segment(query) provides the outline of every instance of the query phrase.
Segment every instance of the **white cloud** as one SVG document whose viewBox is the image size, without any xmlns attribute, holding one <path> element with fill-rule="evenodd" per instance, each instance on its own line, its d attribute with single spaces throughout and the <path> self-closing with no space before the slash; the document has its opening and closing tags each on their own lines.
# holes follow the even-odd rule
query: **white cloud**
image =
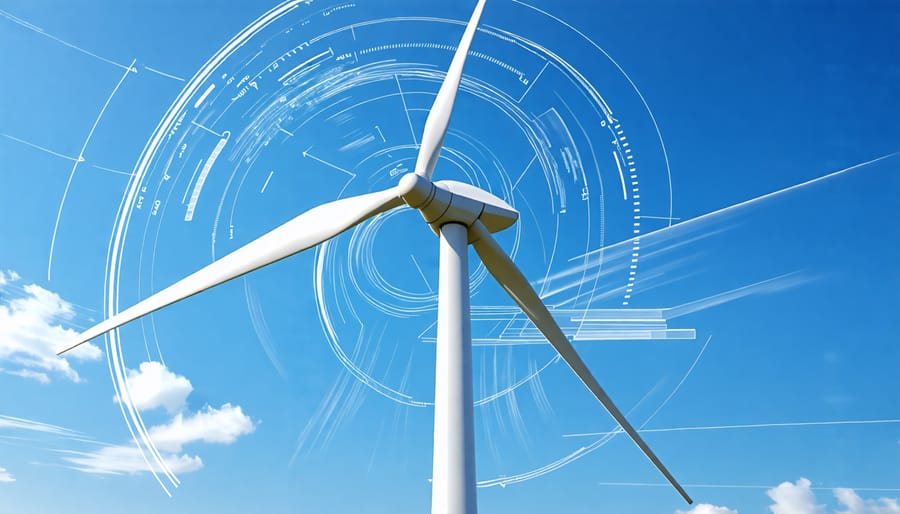
<svg viewBox="0 0 900 514">
<path fill-rule="evenodd" d="M 48 384 L 50 381 L 50 377 L 45 373 L 26 369 L 8 370 L 0 367 L 0 373 L 3 373 L 24 378 L 35 380 L 43 384 Z"/>
<path fill-rule="evenodd" d="M 8 483 L 15 482 L 15 478 L 4 468 L 0 466 L 0 483 Z M 0 279 L 2 279 L 2 271 L 0 271 Z"/>
<path fill-rule="evenodd" d="M 218 409 L 208 405 L 196 412 L 183 412 L 187 398 L 194 389 L 188 379 L 171 371 L 164 365 L 158 362 L 151 361 L 141 363 L 138 370 L 128 369 L 126 375 L 131 399 L 136 408 L 143 410 L 163 407 L 170 413 L 177 412 L 168 422 L 150 427 L 147 432 L 169 471 L 176 473 L 192 472 L 203 468 L 201 457 L 182 452 L 185 446 L 194 443 L 232 444 L 241 436 L 251 433 L 255 430 L 255 423 L 250 417 L 244 414 L 241 407 L 226 403 Z M 94 451 L 70 451 L 63 459 L 80 471 L 97 474 L 134 474 L 144 472 L 162 472 L 160 463 L 153 458 L 147 458 L 134 443 L 130 444 L 104 446 Z M 4 420 L 0 416 L 0 427 Z"/>
<path fill-rule="evenodd" d="M 816 504 L 815 494 L 811 489 L 811 482 L 805 478 L 800 478 L 796 483 L 784 482 L 774 488 L 770 489 L 766 493 L 775 503 L 769 506 L 770 509 L 773 514 L 825 514 L 824 506 Z"/>
<path fill-rule="evenodd" d="M 687 511 L 677 510 L 675 514 L 738 514 L 738 511 L 722 506 L 716 506 L 709 504 L 699 504 Z"/>
<path fill-rule="evenodd" d="M 838 488 L 833 490 L 833 494 L 841 505 L 848 508 L 835 514 L 900 514 L 900 504 L 897 499 L 885 498 L 881 498 L 874 500 L 870 500 L 862 499 L 853 489 L 845 488 Z"/>
<path fill-rule="evenodd" d="M 92 452 L 71 452 L 74 456 L 63 458 L 74 465 L 75 469 L 88 473 L 99 474 L 135 474 L 154 470 L 136 446 L 130 445 L 107 446 Z M 163 456 L 165 462 L 173 473 L 186 473 L 201 469 L 203 465 L 202 460 L 197 456 L 168 454 Z"/>
<path fill-rule="evenodd" d="M 184 412 L 186 401 L 193 389 L 188 379 L 169 370 L 161 362 L 142 362 L 137 370 L 127 369 L 128 386 L 134 405 L 141 410 L 163 407 L 172 415 L 167 422 L 151 427 L 147 431 L 168 471 L 175 473 L 195 472 L 203 467 L 202 457 L 184 452 L 184 447 L 196 443 L 230 445 L 243 436 L 254 432 L 256 424 L 239 406 L 226 403 L 217 408 L 208 405 L 196 412 Z M 96 447 L 94 442 L 90 451 L 62 450 L 64 460 L 75 470 L 95 474 L 136 474 L 144 472 L 162 472 L 161 465 L 154 458 L 147 459 L 134 443 Z M 12 416 L 0 415 L 0 429 L 35 431 L 79 441 L 88 441 L 87 436 L 67 428 Z M 0 466 L 0 482 L 11 482 L 15 479 Z"/>
<path fill-rule="evenodd" d="M 219 409 L 208 406 L 198 412 L 186 416 L 179 413 L 169 423 L 151 427 L 149 433 L 168 468 L 174 473 L 184 473 L 200 470 L 204 465 L 199 456 L 185 454 L 181 452 L 185 445 L 199 442 L 225 444 L 232 444 L 241 436 L 255 431 L 255 425 L 252 419 L 243 413 L 241 407 L 226 403 Z M 133 474 L 152 471 L 161 471 L 148 462 L 137 447 L 133 445 L 106 446 L 91 452 L 69 452 L 73 455 L 63 458 L 78 470 L 88 473 L 101 474 Z"/>
<path fill-rule="evenodd" d="M 81 381 L 78 373 L 71 367 L 69 359 L 84 361 L 101 359 L 102 353 L 98 346 L 88 343 L 66 354 L 66 358 L 55 356 L 56 349 L 76 336 L 76 332 L 62 327 L 60 322 L 70 320 L 75 316 L 72 306 L 57 294 L 34 284 L 30 284 L 20 288 L 22 294 L 15 296 L 5 294 L 0 297 L 0 361 L 8 366 L 0 368 L 2 372 L 47 383 L 54 374 L 76 382 Z M 0 287 L 7 287 L 21 278 L 13 271 L 0 271 Z"/>
<path fill-rule="evenodd" d="M 176 452 L 180 451 L 183 445 L 199 441 L 210 443 L 231 444 L 240 436 L 251 433 L 256 429 L 252 420 L 242 412 L 241 407 L 226 403 L 219 410 L 207 405 L 205 409 L 187 417 L 182 414 L 177 414 L 173 420 L 167 424 L 153 427 L 149 430 L 149 434 L 158 447 L 163 450 Z"/>
<path fill-rule="evenodd" d="M 140 410 L 148 410 L 160 407 L 164 407 L 168 412 L 173 413 L 179 411 L 184 407 L 187 396 L 192 392 L 192 385 L 186 377 L 170 372 L 162 363 L 151 361 L 141 363 L 138 370 L 127 369 L 127 379 L 128 389 L 133 405 Z"/>
<path fill-rule="evenodd" d="M 0 287 L 16 281 L 20 279 L 20 277 L 15 271 L 11 270 L 3 271 L 5 270 L 0 270 Z"/>
<path fill-rule="evenodd" d="M 835 510 L 827 509 L 824 505 L 818 504 L 815 494 L 808 479 L 801 478 L 794 483 L 786 482 L 768 490 L 767 494 L 775 503 L 768 507 L 773 514 L 827 514 L 831 512 L 835 514 L 900 514 L 900 499 L 894 498 L 862 499 L 853 488 L 836 488 L 832 491 L 839 505 L 847 510 Z M 738 514 L 738 511 L 722 506 L 717 506 L 710 504 L 699 504 L 687 511 L 677 510 L 674 514 Z"/>
<path fill-rule="evenodd" d="M 811 482 L 805 478 L 801 478 L 795 483 L 785 482 L 774 488 L 767 491 L 767 495 L 776 503 L 769 506 L 773 514 L 827 514 L 824 505 L 817 504 L 815 495 L 811 488 Z M 835 514 L 900 514 L 900 504 L 896 498 L 862 499 L 853 488 L 834 488 L 833 493 L 838 503 L 847 510 L 835 511 Z"/>
</svg>

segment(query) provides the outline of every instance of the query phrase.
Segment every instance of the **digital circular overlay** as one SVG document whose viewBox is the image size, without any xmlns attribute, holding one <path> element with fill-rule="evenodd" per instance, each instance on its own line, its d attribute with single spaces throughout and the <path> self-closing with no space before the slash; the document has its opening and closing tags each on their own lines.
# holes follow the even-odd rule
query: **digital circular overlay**
<svg viewBox="0 0 900 514">
<path fill-rule="evenodd" d="M 189 80 L 148 141 L 115 223 L 107 276 L 107 314 L 165 286 L 155 270 L 174 267 L 189 273 L 236 249 L 308 209 L 325 202 L 391 187 L 413 168 L 424 123 L 468 17 L 467 6 L 380 2 L 375 5 L 291 0 L 272 8 L 229 41 Z M 490 3 L 469 54 L 450 128 L 433 178 L 467 182 L 501 197 L 520 212 L 519 223 L 495 236 L 534 285 L 566 330 L 579 331 L 579 313 L 598 308 L 627 307 L 640 273 L 640 234 L 671 223 L 671 191 L 665 150 L 649 108 L 628 76 L 599 46 L 562 20 L 522 2 Z M 314 298 L 319 325 L 333 353 L 350 374 L 374 392 L 410 408 L 432 405 L 437 291 L 438 239 L 416 211 L 401 208 L 381 214 L 317 248 L 309 272 L 314 288 L 301 294 Z M 473 253 L 470 260 L 476 404 L 485 405 L 516 392 L 559 358 L 492 279 Z M 278 295 L 281 284 L 245 277 L 246 308 L 268 354 L 273 344 L 263 321 L 277 315 L 257 300 Z M 136 409 L 126 406 L 130 426 L 157 467 L 177 483 L 151 442 Z M 127 395 L 124 360 L 116 333 L 110 343 L 116 387 Z M 604 246 L 627 240 L 629 257 L 625 265 L 607 265 Z M 503 485 L 517 481 L 514 475 L 482 484 Z M 162 353 L 150 332 L 146 351 Z"/>
</svg>

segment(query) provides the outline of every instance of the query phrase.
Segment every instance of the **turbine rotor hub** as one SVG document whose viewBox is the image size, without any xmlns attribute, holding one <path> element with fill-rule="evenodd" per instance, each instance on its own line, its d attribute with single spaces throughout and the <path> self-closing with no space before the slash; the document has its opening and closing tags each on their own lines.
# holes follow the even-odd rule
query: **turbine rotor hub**
<svg viewBox="0 0 900 514">
<path fill-rule="evenodd" d="M 512 225 L 518 219 L 519 213 L 505 201 L 488 192 L 469 184 L 453 181 L 432 182 L 423 176 L 408 172 L 400 181 L 398 187 L 400 196 L 407 205 L 420 211 L 426 221 L 437 234 L 445 223 L 458 223 L 469 227 L 477 221 L 481 222 L 490 233 L 498 232 Z"/>
</svg>

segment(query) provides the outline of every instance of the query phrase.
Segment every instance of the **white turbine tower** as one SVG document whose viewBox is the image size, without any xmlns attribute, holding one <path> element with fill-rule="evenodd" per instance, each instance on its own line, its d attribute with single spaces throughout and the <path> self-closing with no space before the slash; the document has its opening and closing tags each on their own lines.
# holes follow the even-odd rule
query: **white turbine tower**
<svg viewBox="0 0 900 514">
<path fill-rule="evenodd" d="M 396 187 L 383 191 L 342 199 L 313 208 L 183 279 L 87 330 L 59 353 L 64 353 L 93 338 L 178 301 L 322 243 L 378 214 L 405 205 L 420 211 L 425 220 L 440 237 L 439 290 L 437 337 L 432 495 L 432 514 L 473 514 L 477 513 L 469 285 L 467 256 L 469 243 L 473 246 L 487 269 L 542 333 L 563 359 L 642 451 L 688 503 L 693 501 L 643 440 L 597 382 L 526 278 L 491 235 L 512 225 L 518 218 L 518 212 L 501 199 L 471 185 L 453 181 L 432 182 L 431 178 L 444 141 L 467 54 L 486 0 L 479 0 L 463 35 L 425 124 L 414 173 L 404 175 Z"/>
</svg>

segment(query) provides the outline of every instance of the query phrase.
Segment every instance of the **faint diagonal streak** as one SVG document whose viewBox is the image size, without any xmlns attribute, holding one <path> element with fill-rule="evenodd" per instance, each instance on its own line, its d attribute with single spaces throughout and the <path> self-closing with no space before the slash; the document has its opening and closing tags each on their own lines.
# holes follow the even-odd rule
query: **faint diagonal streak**
<svg viewBox="0 0 900 514">
<path fill-rule="evenodd" d="M 778 428 L 824 426 L 857 425 L 900 424 L 900 419 L 881 419 L 879 420 L 849 420 L 827 421 L 797 422 L 766 423 L 744 424 L 682 427 L 674 427 L 650 429 L 640 429 L 639 432 L 644 433 L 661 433 L 672 432 L 707 431 L 764 428 Z M 614 431 L 608 432 L 578 433 L 566 434 L 562 437 L 589 437 L 602 436 L 618 432 Z"/>
</svg>

